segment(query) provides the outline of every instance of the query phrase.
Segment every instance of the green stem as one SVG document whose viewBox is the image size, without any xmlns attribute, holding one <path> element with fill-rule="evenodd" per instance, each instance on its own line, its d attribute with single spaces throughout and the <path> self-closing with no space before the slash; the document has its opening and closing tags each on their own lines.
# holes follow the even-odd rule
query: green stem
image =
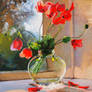
<svg viewBox="0 0 92 92">
<path fill-rule="evenodd" d="M 49 34 L 49 31 L 51 31 L 54 25 L 53 23 L 51 26 L 49 26 L 47 31 L 46 34 Z"/>
<path fill-rule="evenodd" d="M 64 27 L 64 25 L 61 29 L 60 27 L 59 29 L 54 36 L 55 39 L 61 31 Z"/>
<path fill-rule="evenodd" d="M 54 43 L 57 44 L 62 41 L 61 40 L 61 39 L 57 41 Z"/>
<path fill-rule="evenodd" d="M 27 67 L 29 76 L 31 78 L 35 81 L 35 79 L 32 75 L 32 73 L 30 73 L 30 63 L 37 57 L 33 57 L 29 62 Z"/>
<path fill-rule="evenodd" d="M 35 82 L 36 80 L 33 76 L 32 74 L 37 74 L 38 73 L 40 69 L 42 64 L 43 64 L 43 58 L 42 57 L 38 57 L 41 58 L 37 61 L 32 61 L 37 58 L 35 57 L 37 56 L 34 57 L 29 61 L 28 66 L 28 71 L 30 78 L 32 78 Z M 35 63 L 32 69 L 31 68 L 31 73 L 30 70 L 30 65 L 32 62 L 36 62 Z"/>
<path fill-rule="evenodd" d="M 78 37 L 70 37 L 73 39 L 79 39 L 84 36 L 85 32 L 87 32 L 86 28 Z"/>
<path fill-rule="evenodd" d="M 38 73 L 40 69 L 43 62 L 43 60 L 40 60 L 38 63 L 38 64 L 35 70 L 35 73 Z"/>
<path fill-rule="evenodd" d="M 55 45 L 57 45 L 63 42 L 61 41 L 63 40 L 56 42 Z"/>
<path fill-rule="evenodd" d="M 78 37 L 70 37 L 73 39 L 79 39 L 84 36 L 85 32 L 87 32 L 86 28 Z M 62 40 L 60 39 L 54 43 L 56 44 L 55 45 L 62 43 Z"/>
<path fill-rule="evenodd" d="M 45 36 L 47 34 L 47 30 L 48 31 L 51 24 L 51 21 L 48 26 L 48 30 L 47 28 Z"/>
<path fill-rule="evenodd" d="M 33 72 L 35 74 L 37 74 L 41 67 L 42 63 L 42 58 L 40 57 L 39 56 L 40 60 L 35 62 L 37 63 L 34 65 Z"/>
<path fill-rule="evenodd" d="M 43 19 L 42 22 L 39 28 L 39 41 L 40 39 L 41 35 L 40 37 L 41 28 L 43 24 Z"/>
</svg>

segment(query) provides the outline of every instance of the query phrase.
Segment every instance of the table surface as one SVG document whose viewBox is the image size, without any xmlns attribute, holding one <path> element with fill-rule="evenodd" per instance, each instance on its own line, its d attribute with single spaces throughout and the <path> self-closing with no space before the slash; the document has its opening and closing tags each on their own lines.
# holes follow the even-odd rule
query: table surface
<svg viewBox="0 0 92 92">
<path fill-rule="evenodd" d="M 33 83 L 33 81 L 31 80 L 17 80 L 15 81 L 4 81 L 0 82 L 0 92 L 28 92 L 27 89 L 31 87 L 33 87 L 28 84 Z M 67 84 L 68 80 L 75 82 L 73 83 L 78 83 L 78 84 L 86 86 L 89 85 L 90 87 L 87 91 L 86 89 L 85 92 L 91 92 L 92 92 L 92 80 L 78 79 L 64 79 L 64 83 L 65 81 Z M 77 92 L 84 92 L 84 91 L 76 91 Z M 73 88 L 73 90 L 75 89 L 77 88 Z M 40 92 L 44 92 L 46 91 L 42 91 Z M 76 92 L 74 91 L 72 91 L 72 92 Z M 55 92 L 57 92 L 56 90 Z M 67 90 L 66 92 L 68 92 Z M 80 89 L 79 88 L 79 90 L 80 90 Z M 53 90 L 53 92 L 54 92 L 54 91 Z M 60 90 L 60 92 L 61 92 L 61 91 Z M 70 92 L 70 91 L 69 90 L 69 92 Z"/>
</svg>

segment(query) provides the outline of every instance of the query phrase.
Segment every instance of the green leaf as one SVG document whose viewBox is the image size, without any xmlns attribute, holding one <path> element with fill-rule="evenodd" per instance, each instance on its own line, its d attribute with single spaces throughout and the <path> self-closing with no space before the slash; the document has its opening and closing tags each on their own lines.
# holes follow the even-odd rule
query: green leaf
<svg viewBox="0 0 92 92">
<path fill-rule="evenodd" d="M 53 48 L 54 49 L 55 44 L 54 37 L 53 39 L 50 35 L 46 35 L 46 37 L 45 35 L 40 43 L 41 45 L 40 51 L 41 50 L 43 55 L 46 56 L 52 53 Z"/>
<path fill-rule="evenodd" d="M 41 45 L 36 42 L 30 42 L 29 45 L 29 47 L 35 50 L 39 50 L 40 46 Z"/>
<path fill-rule="evenodd" d="M 65 36 L 64 37 L 62 40 L 63 43 L 68 43 L 71 39 L 71 37 Z"/>
</svg>

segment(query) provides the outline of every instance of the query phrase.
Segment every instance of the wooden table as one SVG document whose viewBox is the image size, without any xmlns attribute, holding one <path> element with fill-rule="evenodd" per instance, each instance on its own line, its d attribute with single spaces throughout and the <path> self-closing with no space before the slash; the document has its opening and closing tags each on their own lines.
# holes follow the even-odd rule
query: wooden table
<svg viewBox="0 0 92 92">
<path fill-rule="evenodd" d="M 17 80 L 15 81 L 6 81 L 0 82 L 0 92 L 28 92 L 27 89 L 32 86 L 29 85 L 29 84 L 34 82 L 31 80 Z M 81 85 L 88 85 L 91 87 L 87 90 L 83 90 L 76 88 L 70 87 L 72 88 L 70 88 L 66 86 L 65 88 L 56 90 L 54 89 L 47 92 L 91 92 L 92 92 L 92 80 L 88 80 L 78 79 L 71 79 L 73 80 L 69 79 L 64 79 L 64 82 L 67 82 L 69 80 L 74 81 L 72 82 L 79 83 Z M 47 91 L 40 91 L 42 92 L 46 92 Z"/>
</svg>

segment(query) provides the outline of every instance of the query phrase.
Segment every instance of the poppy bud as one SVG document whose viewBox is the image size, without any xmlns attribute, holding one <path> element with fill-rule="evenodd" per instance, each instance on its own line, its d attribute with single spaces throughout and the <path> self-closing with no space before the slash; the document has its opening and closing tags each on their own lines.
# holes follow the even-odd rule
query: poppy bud
<svg viewBox="0 0 92 92">
<path fill-rule="evenodd" d="M 89 27 L 89 25 L 87 24 L 85 24 L 85 29 L 88 29 Z"/>
</svg>

